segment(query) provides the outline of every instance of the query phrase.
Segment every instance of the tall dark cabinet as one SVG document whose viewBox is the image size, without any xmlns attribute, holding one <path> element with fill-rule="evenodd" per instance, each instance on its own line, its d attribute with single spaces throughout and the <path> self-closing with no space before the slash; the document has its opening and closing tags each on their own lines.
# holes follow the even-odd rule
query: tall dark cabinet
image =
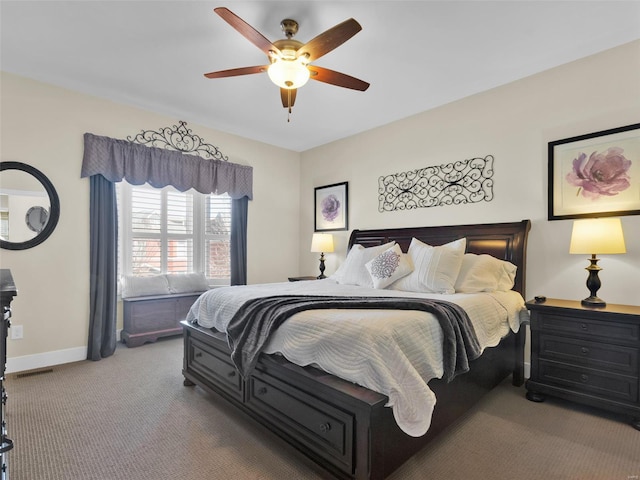
<svg viewBox="0 0 640 480">
<path fill-rule="evenodd" d="M 8 480 L 9 476 L 7 458 L 7 454 L 13 447 L 13 441 L 7 437 L 7 427 L 5 417 L 5 410 L 7 399 L 4 382 L 5 382 L 6 358 L 6 345 L 8 330 L 10 325 L 9 320 L 11 316 L 11 303 L 17 292 L 11 273 L 10 269 L 0 269 L 0 297 L 2 312 L 2 318 L 0 336 L 0 360 L 1 364 L 0 387 L 1 391 L 0 414 L 1 425 L 0 440 L 0 480 Z"/>
</svg>

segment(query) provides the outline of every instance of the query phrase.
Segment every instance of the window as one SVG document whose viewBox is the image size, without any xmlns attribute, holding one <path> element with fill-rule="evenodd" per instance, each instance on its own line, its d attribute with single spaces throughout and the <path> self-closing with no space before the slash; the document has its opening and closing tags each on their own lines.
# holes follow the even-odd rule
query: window
<svg viewBox="0 0 640 480">
<path fill-rule="evenodd" d="M 120 235 L 119 267 L 122 274 L 141 276 L 163 273 L 177 273 L 204 272 L 211 285 L 228 285 L 230 281 L 231 198 L 227 195 L 205 195 L 192 190 L 181 192 L 172 187 L 157 189 L 148 185 L 136 186 L 120 181 L 118 188 Z"/>
</svg>

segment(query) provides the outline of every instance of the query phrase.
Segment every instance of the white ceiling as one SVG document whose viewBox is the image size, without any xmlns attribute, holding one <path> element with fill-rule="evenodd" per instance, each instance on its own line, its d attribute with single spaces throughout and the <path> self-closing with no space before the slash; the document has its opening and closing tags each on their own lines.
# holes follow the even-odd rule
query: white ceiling
<svg viewBox="0 0 640 480">
<path fill-rule="evenodd" d="M 640 38 L 640 1 L 260 1 L 10 1 L 0 2 L 2 70 L 152 111 L 296 151 L 302 151 L 385 124 Z M 303 42 L 353 16 L 364 28 L 355 37 L 313 63 L 354 76 L 372 84 L 365 93 L 311 81 L 299 91 L 289 124 L 278 91 L 265 74 L 210 80 L 202 76 L 206 72 L 268 63 L 264 54 L 213 12 L 216 6 L 226 6 L 270 40 L 283 38 L 279 23 L 283 18 L 295 18 L 301 26 L 296 39 Z"/>
</svg>

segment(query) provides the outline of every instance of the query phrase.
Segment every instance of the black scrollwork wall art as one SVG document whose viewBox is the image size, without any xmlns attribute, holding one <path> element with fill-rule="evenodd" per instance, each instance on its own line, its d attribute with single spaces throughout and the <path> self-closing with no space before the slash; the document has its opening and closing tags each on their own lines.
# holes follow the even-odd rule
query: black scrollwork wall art
<svg viewBox="0 0 640 480">
<path fill-rule="evenodd" d="M 488 155 L 483 158 L 478 157 L 437 166 L 433 166 L 411 171 L 379 177 L 379 211 L 383 212 L 449 205 L 456 205 L 493 200 L 493 155 Z"/>
<path fill-rule="evenodd" d="M 144 130 L 133 137 L 128 136 L 126 140 L 151 147 L 173 149 L 185 153 L 192 153 L 206 159 L 210 159 L 228 161 L 228 157 L 223 155 L 217 147 L 210 144 L 205 143 L 201 137 L 192 133 L 191 129 L 187 128 L 185 121 L 179 121 L 179 125 L 170 127 L 164 127 L 157 131 L 149 130 Z"/>
</svg>

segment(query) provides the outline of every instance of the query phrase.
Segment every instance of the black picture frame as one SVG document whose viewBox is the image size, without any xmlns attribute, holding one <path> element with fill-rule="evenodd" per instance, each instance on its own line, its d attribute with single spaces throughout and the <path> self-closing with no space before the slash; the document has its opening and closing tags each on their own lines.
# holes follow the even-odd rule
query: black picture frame
<svg viewBox="0 0 640 480">
<path fill-rule="evenodd" d="M 348 230 L 348 181 L 334 184 L 317 187 L 314 190 L 314 232 L 320 232 L 341 231 Z"/>
<path fill-rule="evenodd" d="M 624 126 L 548 142 L 548 220 L 555 220 L 634 215 L 640 215 L 640 123 Z"/>
</svg>

